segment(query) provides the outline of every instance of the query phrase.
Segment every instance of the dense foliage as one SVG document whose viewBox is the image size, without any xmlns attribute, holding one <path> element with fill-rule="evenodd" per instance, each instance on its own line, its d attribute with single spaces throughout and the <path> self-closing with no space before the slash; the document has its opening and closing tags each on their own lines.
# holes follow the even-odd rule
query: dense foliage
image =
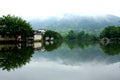
<svg viewBox="0 0 120 80">
<path fill-rule="evenodd" d="M 20 35 L 24 38 L 32 35 L 33 32 L 31 31 L 33 31 L 29 23 L 22 19 L 22 18 L 16 16 L 6 15 L 8 16 L 4 16 L 0 17 L 0 34 L 14 35 Z"/>
<path fill-rule="evenodd" d="M 62 39 L 62 35 L 61 37 L 60 33 L 54 31 L 48 30 L 44 33 L 46 34 L 43 36 L 44 41 L 46 37 L 53 38 L 55 40 L 57 40 Z"/>
<path fill-rule="evenodd" d="M 80 41 L 87 40 L 97 40 L 97 36 L 96 36 L 92 34 L 87 33 L 84 31 L 76 32 L 72 30 L 70 31 L 69 31 L 67 35 L 66 34 L 65 39 L 72 40 L 82 40 Z"/>
<path fill-rule="evenodd" d="M 42 29 L 54 30 L 63 34 L 71 30 L 77 31 L 84 30 L 90 33 L 92 33 L 99 34 L 101 30 L 107 26 L 111 25 L 115 25 L 116 26 L 120 25 L 120 17 L 119 17 L 112 15 L 108 15 L 100 16 L 102 15 L 97 16 L 99 15 L 95 16 L 97 15 L 89 16 L 75 15 L 71 14 L 66 14 L 60 18 L 54 17 L 49 17 L 51 18 L 40 20 L 42 19 L 34 19 L 30 21 L 31 25 L 34 26 L 35 29 L 39 29 L 39 27 L 40 25 Z"/>
<path fill-rule="evenodd" d="M 115 38 L 113 39 L 117 39 L 120 38 L 120 26 L 115 27 L 117 26 L 109 26 L 105 28 L 104 28 L 100 34 L 100 38 L 102 38 L 106 37 L 110 39 Z"/>
</svg>

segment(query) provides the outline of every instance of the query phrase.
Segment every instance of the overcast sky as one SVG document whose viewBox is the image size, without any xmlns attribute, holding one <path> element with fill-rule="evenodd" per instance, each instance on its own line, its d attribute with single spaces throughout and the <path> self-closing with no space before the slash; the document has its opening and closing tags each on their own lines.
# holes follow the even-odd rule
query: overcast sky
<svg viewBox="0 0 120 80">
<path fill-rule="evenodd" d="M 3 15 L 10 14 L 26 18 L 33 18 L 38 17 L 45 18 L 51 16 L 61 16 L 61 15 L 66 13 L 79 14 L 91 15 L 92 13 L 92 15 L 99 14 L 111 14 L 115 15 L 120 16 L 120 0 L 0 0 L 0 16 Z"/>
</svg>

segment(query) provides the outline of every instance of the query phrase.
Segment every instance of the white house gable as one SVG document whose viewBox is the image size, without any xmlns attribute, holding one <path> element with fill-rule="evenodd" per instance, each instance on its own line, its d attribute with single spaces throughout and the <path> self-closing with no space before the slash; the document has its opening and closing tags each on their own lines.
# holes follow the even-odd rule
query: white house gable
<svg viewBox="0 0 120 80">
<path fill-rule="evenodd" d="M 34 32 L 34 41 L 41 40 L 43 39 L 43 35 L 44 35 L 46 31 L 44 30 L 38 30 Z"/>
</svg>

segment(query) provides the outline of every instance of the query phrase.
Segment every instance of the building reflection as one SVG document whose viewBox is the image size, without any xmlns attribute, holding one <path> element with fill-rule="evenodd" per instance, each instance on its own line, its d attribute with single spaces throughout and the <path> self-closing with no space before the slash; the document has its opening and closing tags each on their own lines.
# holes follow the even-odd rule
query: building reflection
<svg viewBox="0 0 120 80">
<path fill-rule="evenodd" d="M 34 42 L 33 45 L 34 50 L 39 51 L 51 51 L 57 49 L 59 46 L 60 48 L 60 46 L 62 42 L 57 41 L 59 42 L 50 41 L 46 41 L 44 42 Z"/>
<path fill-rule="evenodd" d="M 13 43 L 5 43 L 1 44 L 0 42 L 0 51 L 11 51 L 15 49 L 19 50 L 25 47 L 31 47 L 33 50 L 38 51 L 44 51 L 53 50 L 57 48 L 61 45 L 62 42 L 46 41 L 45 42 L 41 42 L 27 43 L 15 43 L 17 44 Z M 50 50 L 50 48 L 51 48 L 51 49 Z"/>
<path fill-rule="evenodd" d="M 35 42 L 34 44 L 33 42 L 33 47 L 35 51 L 45 51 L 45 48 L 42 42 Z"/>
<path fill-rule="evenodd" d="M 32 56 L 34 53 L 34 51 L 41 51 L 39 52 L 44 51 L 51 51 L 57 49 L 61 44 L 57 42 L 47 41 L 49 42 L 40 42 L 30 43 L 26 43 L 22 44 L 24 43 L 10 44 L 12 43 L 6 44 L 0 44 L 0 67 L 2 70 L 6 70 L 8 71 L 18 68 L 22 67 L 24 65 L 30 61 Z"/>
<path fill-rule="evenodd" d="M 6 43 L 8 44 L 4 43 L 5 44 L 1 43 L 0 44 L 0 67 L 1 69 L 10 71 L 10 70 L 22 67 L 24 65 L 30 61 L 32 56 L 34 54 L 34 50 L 35 51 L 45 52 L 43 51 L 49 52 L 55 50 L 59 48 L 63 42 L 57 41 L 44 41 L 46 42 L 42 42 L 26 43 L 18 43 L 14 44 L 8 43 L 10 44 Z M 106 45 L 100 44 L 98 45 L 100 45 L 100 47 L 105 54 L 110 55 L 116 55 L 120 53 L 120 43 L 111 43 Z M 69 47 L 71 52 L 73 48 L 74 50 L 75 48 L 79 49 L 83 49 L 83 51 L 85 47 L 86 48 L 90 45 L 98 44 L 98 43 L 96 43 L 90 42 L 92 43 L 84 42 L 64 42 L 65 45 L 68 45 L 68 49 Z"/>
</svg>

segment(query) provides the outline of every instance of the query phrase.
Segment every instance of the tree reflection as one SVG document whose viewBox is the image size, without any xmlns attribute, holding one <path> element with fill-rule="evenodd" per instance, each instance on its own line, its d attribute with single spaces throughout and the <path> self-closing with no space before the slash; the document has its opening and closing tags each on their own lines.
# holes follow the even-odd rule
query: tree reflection
<svg viewBox="0 0 120 80">
<path fill-rule="evenodd" d="M 55 42 L 51 41 L 48 41 L 43 43 L 46 51 L 52 51 L 60 47 L 62 43 L 61 41 L 53 41 Z"/>
<path fill-rule="evenodd" d="M 64 44 L 68 45 L 69 48 L 72 49 L 78 48 L 83 49 L 87 48 L 89 46 L 98 44 L 96 43 L 98 42 L 86 41 L 63 41 L 65 42 L 59 41 L 46 41 L 48 42 L 43 42 L 35 43 L 32 45 L 31 43 L 31 47 L 27 47 L 25 46 L 29 46 L 24 44 L 20 45 L 21 44 L 17 45 L 13 44 L 5 45 L 7 44 L 3 45 L 0 44 L 0 68 L 2 68 L 4 70 L 11 71 L 9 70 L 14 70 L 14 69 L 22 67 L 24 65 L 29 62 L 31 58 L 33 53 L 34 53 L 34 50 L 45 51 L 43 50 L 50 52 L 48 51 L 52 51 L 60 47 L 62 43 L 66 43 Z M 120 43 L 111 43 L 106 45 L 100 44 L 100 47 L 104 52 L 105 53 L 109 55 L 115 55 L 120 53 Z"/>
<path fill-rule="evenodd" d="M 106 45 L 100 44 L 100 47 L 104 52 L 105 53 L 109 55 L 115 55 L 120 53 L 120 43 L 114 42 L 112 43 L 110 43 Z"/>
<path fill-rule="evenodd" d="M 100 47 L 104 52 L 105 53 L 109 55 L 115 55 L 120 53 L 120 43 L 116 42 L 112 43 L 110 43 L 106 45 L 100 43 Z M 70 49 L 81 48 L 79 49 L 84 49 L 88 47 L 89 46 L 93 45 L 98 44 L 98 42 L 92 41 L 76 41 L 72 40 L 74 41 L 65 41 L 66 45 L 67 44 Z"/>
<path fill-rule="evenodd" d="M 27 47 L 24 45 L 21 46 L 21 48 L 16 47 L 18 46 L 12 45 L 15 47 L 3 48 L 0 50 L 0 68 L 2 68 L 4 70 L 10 71 L 10 70 L 21 67 L 30 61 L 30 59 L 32 56 L 33 52 L 34 52 L 32 47 Z"/>
<path fill-rule="evenodd" d="M 49 51 L 47 52 L 52 51 L 60 47 L 62 43 L 66 44 L 68 47 L 68 48 L 72 50 L 73 49 L 77 49 L 75 48 L 79 49 L 77 48 L 82 49 L 84 49 L 90 46 L 95 46 L 93 45 L 99 44 L 99 42 L 95 41 L 77 41 L 71 40 L 67 41 L 53 41 L 55 42 L 51 41 L 43 42 L 35 43 L 40 45 L 41 46 L 36 45 L 38 46 L 33 45 L 35 46 L 34 49 L 34 50 L 45 51 Z M 109 54 L 107 55 L 112 55 L 119 54 L 120 52 L 120 43 L 110 43 L 106 45 L 105 43 L 105 45 L 100 43 L 100 48 L 105 52 L 103 53 Z"/>
<path fill-rule="evenodd" d="M 65 41 L 65 42 L 68 46 L 70 49 L 81 48 L 79 49 L 84 49 L 89 46 L 91 45 L 95 45 L 97 43 L 94 41 L 80 41 L 68 40 L 69 41 Z"/>
</svg>

